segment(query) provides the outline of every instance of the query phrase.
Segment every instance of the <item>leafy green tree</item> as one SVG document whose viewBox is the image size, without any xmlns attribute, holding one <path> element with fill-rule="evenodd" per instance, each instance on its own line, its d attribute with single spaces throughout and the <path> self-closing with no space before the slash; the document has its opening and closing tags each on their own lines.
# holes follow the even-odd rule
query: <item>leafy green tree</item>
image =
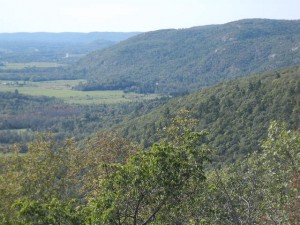
<svg viewBox="0 0 300 225">
<path fill-rule="evenodd" d="M 300 186 L 300 134 L 298 130 L 294 131 L 286 130 L 285 125 L 280 125 L 273 121 L 270 126 L 267 140 L 263 144 L 263 149 L 264 151 L 261 158 L 261 162 L 267 175 L 265 181 L 269 186 L 269 196 L 265 200 L 266 207 L 267 209 L 264 217 L 266 221 L 274 221 L 279 224 L 284 223 L 296 224 L 300 222 L 300 210 L 299 206 Z"/>
<path fill-rule="evenodd" d="M 31 214 L 35 215 L 32 219 L 36 219 L 44 221 L 43 217 L 47 217 L 55 213 L 53 210 L 64 212 L 69 206 L 69 202 L 72 201 L 71 206 L 78 205 L 84 205 L 92 196 L 98 196 L 98 191 L 99 179 L 105 179 L 112 172 L 116 170 L 114 164 L 118 165 L 122 165 L 126 163 L 129 156 L 134 154 L 136 150 L 136 146 L 132 144 L 126 139 L 117 137 L 116 133 L 107 134 L 99 132 L 96 136 L 88 140 L 83 150 L 79 150 L 74 139 L 67 139 L 63 141 L 58 141 L 53 134 L 40 134 L 35 138 L 34 142 L 30 143 L 26 154 L 20 154 L 17 145 L 13 154 L 0 157 L 1 162 L 0 173 L 0 217 L 4 221 L 10 221 L 18 216 L 21 221 L 26 221 L 31 218 Z M 78 199 L 74 203 L 73 199 Z M 48 224 L 42 222 L 39 224 Z"/>
<path fill-rule="evenodd" d="M 83 150 L 78 152 L 80 159 L 77 163 L 77 171 L 76 173 L 81 175 L 79 179 L 77 176 L 77 182 L 81 184 L 79 188 L 80 196 L 82 196 L 86 199 L 100 195 L 99 194 L 99 187 L 101 184 L 100 180 L 104 179 L 114 172 L 118 166 L 123 165 L 127 163 L 128 158 L 135 154 L 137 150 L 137 145 L 132 143 L 128 140 L 124 138 L 120 138 L 117 133 L 108 133 L 98 132 L 95 136 L 91 138 L 87 141 Z"/>
<path fill-rule="evenodd" d="M 78 225 L 84 224 L 84 220 L 85 218 L 82 209 L 75 200 L 65 201 L 60 200 L 53 198 L 49 202 L 43 203 L 40 200 L 34 201 L 27 199 L 18 200 L 13 206 L 17 211 L 16 218 L 12 219 L 11 224 L 41 225 L 50 224 Z"/>
<path fill-rule="evenodd" d="M 232 165 L 228 165 L 223 168 L 209 171 L 205 183 L 196 190 L 195 198 L 197 203 L 188 210 L 189 216 L 195 223 L 204 224 L 291 224 L 298 224 L 300 220 L 299 200 L 300 188 L 299 182 L 300 154 L 300 136 L 299 131 L 289 131 L 282 125 L 272 121 L 269 130 L 268 138 L 262 144 L 262 153 L 256 152 L 239 161 Z"/>
<path fill-rule="evenodd" d="M 0 181 L 1 200 L 0 205 L 7 217 L 14 217 L 14 210 L 12 206 L 16 200 L 26 198 L 31 201 L 38 201 L 42 203 L 49 202 L 51 199 L 56 198 L 60 200 L 68 200 L 74 197 L 77 197 L 76 182 L 77 184 L 76 175 L 74 172 L 74 168 L 76 168 L 76 157 L 77 148 L 73 139 L 68 139 L 63 144 L 56 141 L 51 134 L 47 134 L 43 135 L 38 135 L 35 140 L 29 146 L 29 151 L 25 154 L 18 153 L 18 147 L 11 156 L 5 156 L 3 165 L 1 166 Z"/>
<path fill-rule="evenodd" d="M 90 223 L 95 224 L 149 224 L 155 221 L 164 221 L 172 210 L 181 206 L 180 200 L 183 196 L 187 195 L 186 191 L 191 184 L 196 183 L 200 183 L 205 180 L 204 167 L 204 162 L 208 161 L 209 150 L 205 143 L 207 132 L 195 132 L 189 127 L 184 126 L 187 122 L 186 118 L 176 117 L 168 130 L 174 134 L 173 140 L 166 140 L 154 145 L 148 151 L 141 151 L 129 159 L 128 163 L 120 167 L 101 183 L 101 195 L 89 203 L 89 208 L 91 212 Z M 179 122 L 182 126 L 177 126 Z"/>
</svg>

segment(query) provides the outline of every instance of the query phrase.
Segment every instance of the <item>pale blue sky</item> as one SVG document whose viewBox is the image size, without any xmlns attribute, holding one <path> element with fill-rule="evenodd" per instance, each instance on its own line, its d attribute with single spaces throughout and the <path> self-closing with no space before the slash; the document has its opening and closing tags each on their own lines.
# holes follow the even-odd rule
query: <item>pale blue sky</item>
<svg viewBox="0 0 300 225">
<path fill-rule="evenodd" d="M 195 26 L 211 24 L 219 24 L 246 18 L 294 19 L 300 19 L 300 0 L 0 0 L 0 32 L 19 32 L 23 31 L 30 32 L 45 31 L 52 32 L 75 31 L 80 32 L 103 31 L 147 31 L 168 28 L 185 28 Z"/>
</svg>

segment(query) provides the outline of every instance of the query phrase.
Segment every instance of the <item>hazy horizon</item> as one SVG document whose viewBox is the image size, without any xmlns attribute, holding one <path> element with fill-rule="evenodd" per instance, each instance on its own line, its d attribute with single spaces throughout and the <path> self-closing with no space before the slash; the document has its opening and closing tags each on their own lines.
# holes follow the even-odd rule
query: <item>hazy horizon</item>
<svg viewBox="0 0 300 225">
<path fill-rule="evenodd" d="M 187 28 L 197 26 L 216 24 L 222 24 L 238 20 L 255 18 L 270 19 L 296 20 L 300 18 L 299 10 L 300 4 L 299 0 L 245 0 L 242 2 L 239 0 L 169 0 L 162 1 L 156 0 L 68 0 L 29 0 L 25 1 L 15 0 L 10 0 L 1 5 L 0 11 L 1 15 L 0 22 L 0 33 L 33 32 L 51 32 L 55 33 L 66 32 L 81 32 L 85 33 L 94 32 L 142 32 L 162 29 L 175 28 Z"/>
</svg>

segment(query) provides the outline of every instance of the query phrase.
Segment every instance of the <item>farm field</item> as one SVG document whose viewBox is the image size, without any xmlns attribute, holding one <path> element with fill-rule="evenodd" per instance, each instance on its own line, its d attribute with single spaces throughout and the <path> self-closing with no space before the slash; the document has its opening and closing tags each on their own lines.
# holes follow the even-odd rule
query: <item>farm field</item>
<svg viewBox="0 0 300 225">
<path fill-rule="evenodd" d="M 50 68 L 64 66 L 64 64 L 62 64 L 51 62 L 32 62 L 28 63 L 8 63 L 3 66 L 0 67 L 0 68 L 5 69 L 20 69 L 36 67 L 39 68 Z"/>
<path fill-rule="evenodd" d="M 125 93 L 122 91 L 90 91 L 86 92 L 74 90 L 72 88 L 81 82 L 85 82 L 85 80 L 64 80 L 46 81 L 40 82 L 18 81 L 0 81 L 0 91 L 5 92 L 7 91 L 12 92 L 18 91 L 19 93 L 24 94 L 36 96 L 44 96 L 55 97 L 61 99 L 65 102 L 71 104 L 107 104 L 122 103 L 126 102 L 148 100 L 153 99 L 159 97 L 159 95 L 155 94 L 148 95 L 132 93 Z"/>
</svg>

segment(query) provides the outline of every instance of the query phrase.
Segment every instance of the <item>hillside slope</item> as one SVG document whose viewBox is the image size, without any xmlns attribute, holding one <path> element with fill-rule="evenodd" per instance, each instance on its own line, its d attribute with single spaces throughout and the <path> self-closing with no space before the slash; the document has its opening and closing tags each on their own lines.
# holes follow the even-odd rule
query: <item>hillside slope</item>
<svg viewBox="0 0 300 225">
<path fill-rule="evenodd" d="M 260 144 L 260 141 L 264 139 L 271 121 L 276 120 L 287 123 L 288 127 L 294 129 L 300 129 L 300 65 L 290 68 L 251 76 L 232 81 L 228 81 L 209 88 L 205 88 L 201 91 L 196 92 L 187 96 L 175 98 L 166 104 L 155 109 L 150 113 L 132 120 L 126 124 L 123 125 L 122 130 L 123 135 L 143 143 L 147 146 L 159 138 L 155 136 L 157 129 L 161 129 L 169 123 L 171 119 L 183 108 L 187 109 L 191 112 L 192 116 L 199 120 L 199 130 L 206 129 L 210 132 L 210 137 L 212 145 L 217 150 L 219 155 L 225 160 L 230 160 L 239 157 L 257 149 Z"/>
<path fill-rule="evenodd" d="M 176 29 L 154 31 L 138 35 L 109 48 L 95 52 L 80 60 L 73 72 L 80 73 L 89 79 L 89 83 L 79 88 L 84 90 L 107 89 L 120 89 L 139 92 L 178 93 L 196 90 L 202 87 L 240 76 L 244 76 L 253 73 L 266 71 L 300 63 L 300 21 L 269 20 L 261 19 L 248 19 L 229 23 L 222 25 L 214 25 L 175 30 Z"/>
</svg>

